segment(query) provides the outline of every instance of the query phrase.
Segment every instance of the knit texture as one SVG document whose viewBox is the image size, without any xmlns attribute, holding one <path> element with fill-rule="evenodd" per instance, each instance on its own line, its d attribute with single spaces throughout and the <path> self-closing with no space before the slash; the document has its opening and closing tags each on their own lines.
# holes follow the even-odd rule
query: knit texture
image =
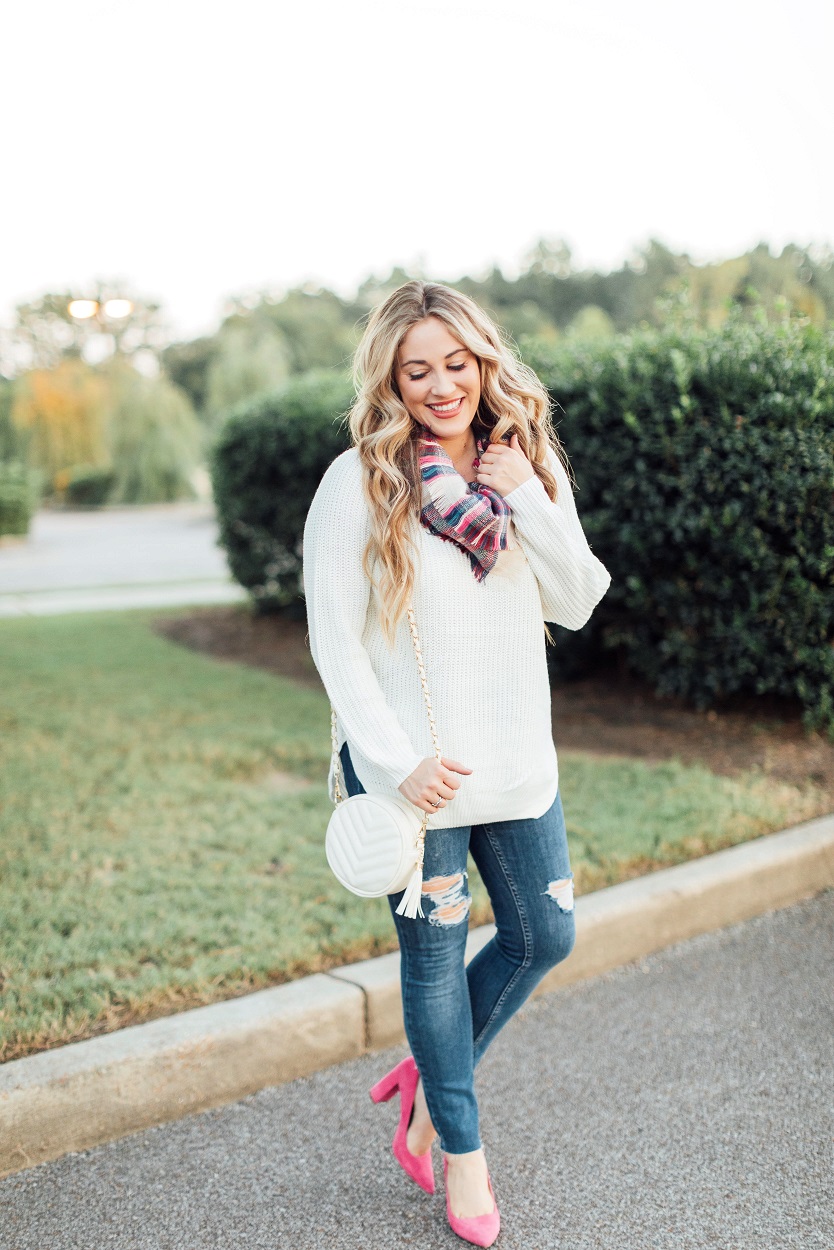
<svg viewBox="0 0 834 1250">
<path fill-rule="evenodd" d="M 430 829 L 539 817 L 551 806 L 558 790 L 558 762 L 553 738 L 543 619 L 576 630 L 584 625 L 611 582 L 609 573 L 591 551 L 578 518 L 569 479 L 556 454 L 548 448 L 549 463 L 558 481 L 558 501 L 553 503 L 536 475 L 506 495 L 515 539 L 482 582 L 473 577 L 468 554 L 455 543 L 444 541 L 415 520 L 413 533 L 418 552 L 412 598 L 441 753 L 473 769 L 471 775 L 455 774 L 460 783 L 455 797 L 428 819 Z M 362 554 L 371 530 L 358 452 L 353 447 L 334 459 L 320 482 L 306 519 L 303 540 L 303 578 L 312 656 L 336 714 L 339 749 L 347 739 L 356 774 L 367 791 L 399 796 L 398 786 L 434 750 L 408 620 L 401 619 L 392 650 L 382 636 L 377 595 L 362 569 Z M 331 801 L 335 801 L 333 761 L 327 779 Z"/>
</svg>

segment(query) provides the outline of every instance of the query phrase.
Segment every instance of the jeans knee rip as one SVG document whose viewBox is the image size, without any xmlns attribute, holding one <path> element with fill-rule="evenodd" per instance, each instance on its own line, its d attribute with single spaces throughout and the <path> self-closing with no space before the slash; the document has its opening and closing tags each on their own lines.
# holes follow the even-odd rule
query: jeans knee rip
<svg viewBox="0 0 834 1250">
<path fill-rule="evenodd" d="M 439 876 L 423 882 L 422 897 L 433 905 L 428 917 L 428 924 L 443 927 L 449 927 L 467 921 L 472 901 L 466 887 L 468 875 L 466 871 L 448 876 Z"/>
<path fill-rule="evenodd" d="M 569 912 L 574 910 L 573 873 L 569 877 L 550 882 L 545 892 L 547 896 L 554 900 L 563 912 Z"/>
</svg>

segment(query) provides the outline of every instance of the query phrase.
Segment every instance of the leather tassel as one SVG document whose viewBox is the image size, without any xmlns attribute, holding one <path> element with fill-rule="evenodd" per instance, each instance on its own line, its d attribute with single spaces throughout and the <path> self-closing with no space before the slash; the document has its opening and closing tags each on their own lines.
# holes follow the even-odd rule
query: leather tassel
<svg viewBox="0 0 834 1250">
<path fill-rule="evenodd" d="M 400 903 L 396 909 L 396 913 L 408 918 L 423 917 L 424 915 L 421 905 L 422 883 L 423 883 L 422 864 L 418 863 L 409 880 Z"/>
</svg>

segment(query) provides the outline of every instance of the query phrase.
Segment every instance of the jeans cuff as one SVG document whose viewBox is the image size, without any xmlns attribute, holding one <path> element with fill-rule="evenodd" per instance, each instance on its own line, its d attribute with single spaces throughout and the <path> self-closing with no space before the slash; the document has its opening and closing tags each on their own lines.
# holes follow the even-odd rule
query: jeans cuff
<svg viewBox="0 0 834 1250">
<path fill-rule="evenodd" d="M 479 1136 L 474 1145 L 459 1141 L 453 1143 L 454 1149 L 450 1147 L 439 1134 L 440 1147 L 442 1152 L 448 1154 L 463 1154 L 472 1152 L 482 1148 L 482 1142 Z"/>
</svg>

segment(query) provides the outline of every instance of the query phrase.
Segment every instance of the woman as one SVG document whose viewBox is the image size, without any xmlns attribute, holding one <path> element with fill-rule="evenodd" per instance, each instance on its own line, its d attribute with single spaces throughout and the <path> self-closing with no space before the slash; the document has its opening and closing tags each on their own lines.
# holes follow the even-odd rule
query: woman
<svg viewBox="0 0 834 1250">
<path fill-rule="evenodd" d="M 545 388 L 505 345 L 495 325 L 471 299 L 443 285 L 414 281 L 401 286 L 374 311 L 355 356 L 357 398 L 348 419 L 353 445 L 330 464 L 312 502 L 304 530 L 303 569 L 311 652 L 337 716 L 339 754 L 347 792 L 398 793 L 432 816 L 426 836 L 421 917 L 398 915 L 402 893 L 388 896 L 400 945 L 404 1021 L 412 1053 L 372 1089 L 375 1102 L 400 1094 L 400 1119 L 392 1150 L 407 1174 L 430 1193 L 435 1191 L 430 1148 L 438 1133 L 444 1157 L 447 1214 L 454 1231 L 473 1244 L 491 1246 L 501 1226 L 480 1135 L 473 1071 L 491 1041 L 550 968 L 570 954 L 575 938 L 572 881 L 552 732 L 544 621 L 579 630 L 609 587 L 610 576 L 588 546 L 576 512 L 570 480 L 560 456 Z M 466 854 L 470 851 L 491 898 L 498 932 L 466 967 L 463 962 L 470 908 Z M 406 610 L 414 607 L 442 760 L 434 752 Z"/>
</svg>

